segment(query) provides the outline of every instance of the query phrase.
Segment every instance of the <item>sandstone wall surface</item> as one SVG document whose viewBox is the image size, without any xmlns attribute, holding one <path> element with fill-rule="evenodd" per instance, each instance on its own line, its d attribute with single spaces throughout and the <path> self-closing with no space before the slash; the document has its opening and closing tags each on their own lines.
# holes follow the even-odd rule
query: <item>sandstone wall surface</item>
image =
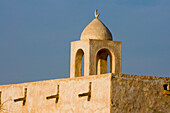
<svg viewBox="0 0 170 113">
<path fill-rule="evenodd" d="M 112 78 L 111 79 L 111 113 L 170 113 L 170 96 L 165 94 L 164 95 L 164 91 L 163 84 L 170 82 L 170 77 L 162 77 L 142 76 L 131 75 L 121 74 L 113 74 Z"/>
<path fill-rule="evenodd" d="M 110 82 L 111 74 L 105 74 L 107 75 L 95 76 L 90 76 L 64 79 L 60 79 L 43 81 L 26 83 L 20 84 L 4 85 L 0 86 L 1 96 L 1 104 L 0 109 L 1 113 L 109 113 L 110 111 Z M 20 98 L 24 97 L 24 89 L 27 88 L 27 95 L 25 104 L 23 107 L 23 101 L 15 102 L 14 103 L 14 99 Z M 81 97 L 77 96 L 80 94 L 85 93 L 89 91 L 89 84 L 91 81 L 91 96 L 90 101 L 86 100 L 89 98 L 87 96 Z M 57 87 L 59 84 L 59 99 L 57 103 L 56 104 L 56 99 L 46 99 L 47 96 L 56 95 L 57 93 Z"/>
</svg>

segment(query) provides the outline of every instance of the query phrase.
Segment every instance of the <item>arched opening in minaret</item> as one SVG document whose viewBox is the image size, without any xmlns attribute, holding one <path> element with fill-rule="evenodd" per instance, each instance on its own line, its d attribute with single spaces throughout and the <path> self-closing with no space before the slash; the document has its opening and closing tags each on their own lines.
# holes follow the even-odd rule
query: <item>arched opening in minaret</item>
<svg viewBox="0 0 170 113">
<path fill-rule="evenodd" d="M 75 77 L 77 77 L 84 76 L 84 53 L 82 49 L 79 49 L 76 54 L 75 61 Z"/>
<path fill-rule="evenodd" d="M 107 49 L 102 49 L 98 51 L 96 61 L 96 74 L 99 75 L 99 74 L 114 73 L 115 71 L 115 59 L 113 54 Z"/>
</svg>

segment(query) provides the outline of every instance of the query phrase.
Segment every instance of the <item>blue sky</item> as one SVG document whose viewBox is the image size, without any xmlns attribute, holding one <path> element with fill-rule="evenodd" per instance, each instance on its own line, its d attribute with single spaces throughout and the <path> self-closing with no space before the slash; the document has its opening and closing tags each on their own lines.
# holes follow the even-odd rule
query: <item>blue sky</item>
<svg viewBox="0 0 170 113">
<path fill-rule="evenodd" d="M 163 76 L 170 77 L 170 10 L 170 0 L 99 0 L 95 1 L 89 0 L 36 0 L 1 0 L 0 3 L 0 79 L 0 84 L 6 84 L 26 82 L 51 79 L 64 78 L 69 77 L 70 53 L 70 42 L 73 41 L 79 40 L 81 33 L 88 23 L 94 19 L 94 10 L 97 9 L 100 14 L 99 18 L 110 30 L 115 40 L 122 41 L 122 73 L 129 74 L 156 76 Z"/>
</svg>

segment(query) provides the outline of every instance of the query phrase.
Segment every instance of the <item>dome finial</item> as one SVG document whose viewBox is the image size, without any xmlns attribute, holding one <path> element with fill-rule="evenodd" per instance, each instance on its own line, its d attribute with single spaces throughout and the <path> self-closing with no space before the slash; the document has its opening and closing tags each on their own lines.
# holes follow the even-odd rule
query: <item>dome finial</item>
<svg viewBox="0 0 170 113">
<path fill-rule="evenodd" d="M 87 25 L 81 34 L 80 40 L 87 40 L 91 39 L 100 40 L 112 40 L 112 35 L 108 28 L 98 19 L 99 15 L 98 13 L 97 15 L 97 10 L 95 10 L 94 14 L 96 18 Z"/>
<path fill-rule="evenodd" d="M 95 17 L 98 18 L 100 14 L 97 14 L 97 8 L 95 11 Z"/>
</svg>

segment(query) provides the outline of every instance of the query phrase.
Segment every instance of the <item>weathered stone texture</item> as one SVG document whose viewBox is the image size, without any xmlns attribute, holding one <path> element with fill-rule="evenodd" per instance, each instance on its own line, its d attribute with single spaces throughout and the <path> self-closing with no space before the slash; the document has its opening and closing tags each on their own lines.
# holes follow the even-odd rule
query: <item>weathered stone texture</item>
<svg viewBox="0 0 170 113">
<path fill-rule="evenodd" d="M 163 84 L 169 81 L 170 81 L 170 78 L 168 77 L 159 77 L 139 76 L 131 75 L 119 74 L 112 76 L 111 94 L 111 112 L 114 113 L 170 113 L 170 96 L 166 95 L 163 93 L 164 89 L 163 88 Z"/>
</svg>

